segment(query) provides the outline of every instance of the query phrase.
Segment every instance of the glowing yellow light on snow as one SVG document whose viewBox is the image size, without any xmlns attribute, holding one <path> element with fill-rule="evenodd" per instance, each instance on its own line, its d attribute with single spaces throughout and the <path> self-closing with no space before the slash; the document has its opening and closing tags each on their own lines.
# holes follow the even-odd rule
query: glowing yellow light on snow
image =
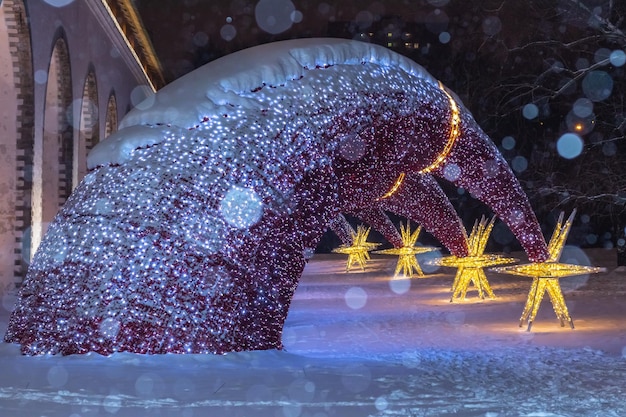
<svg viewBox="0 0 626 417">
<path fill-rule="evenodd" d="M 428 166 L 419 171 L 422 174 L 428 173 L 438 168 L 447 158 L 460 134 L 460 121 L 461 121 L 459 109 L 457 104 L 451 95 L 446 90 L 443 85 L 439 81 L 439 87 L 444 94 L 448 97 L 451 114 L 450 125 L 450 133 L 446 144 L 443 149 L 434 161 Z"/>
<path fill-rule="evenodd" d="M 364 271 L 366 262 L 370 259 L 369 252 L 381 244 L 377 243 L 366 242 L 371 228 L 366 228 L 365 226 L 359 225 L 356 232 L 352 231 L 352 245 L 342 245 L 338 248 L 337 248 L 332 251 L 336 253 L 348 254 L 348 259 L 346 267 L 346 272 L 349 272 L 356 262 Z"/>
<path fill-rule="evenodd" d="M 547 292 L 552 303 L 554 311 L 562 326 L 567 322 L 573 330 L 574 325 L 567 308 L 558 279 L 564 277 L 601 272 L 605 270 L 604 268 L 561 263 L 559 261 L 561 254 L 575 214 L 575 209 L 565 223 L 563 223 L 563 212 L 560 216 L 548 246 L 549 259 L 545 262 L 527 264 L 495 268 L 494 271 L 515 275 L 532 277 L 533 280 L 520 321 L 520 328 L 527 320 L 528 326 L 526 330 L 530 331 L 540 305 L 546 292 Z"/>
<path fill-rule="evenodd" d="M 416 255 L 432 251 L 439 249 L 435 247 L 415 246 L 422 229 L 420 225 L 415 231 L 411 232 L 410 222 L 407 220 L 406 226 L 400 223 L 401 239 L 402 237 L 403 246 L 399 248 L 388 249 L 374 252 L 378 254 L 384 254 L 397 255 L 399 256 L 394 275 L 395 276 L 399 275 L 400 270 L 405 277 L 412 277 L 414 272 L 419 276 L 425 276 L 417 260 Z"/>
<path fill-rule="evenodd" d="M 405 173 L 401 173 L 397 179 L 396 180 L 394 184 L 387 193 L 386 193 L 382 196 L 376 199 L 376 201 L 377 201 L 388 198 L 394 194 L 399 188 L 403 182 L 405 177 Z"/>
<path fill-rule="evenodd" d="M 485 299 L 485 292 L 492 300 L 495 296 L 490 286 L 484 271 L 485 266 L 486 267 L 511 263 L 518 261 L 514 258 L 507 258 L 500 255 L 492 254 L 484 254 L 487 242 L 494 225 L 495 216 L 488 223 L 485 217 L 482 217 L 480 222 L 476 221 L 468 239 L 468 248 L 469 254 L 465 257 L 450 256 L 434 260 L 433 263 L 442 266 L 458 268 L 452 287 L 452 296 L 450 301 L 465 299 L 469 284 L 472 283 L 477 290 L 480 298 Z"/>
</svg>

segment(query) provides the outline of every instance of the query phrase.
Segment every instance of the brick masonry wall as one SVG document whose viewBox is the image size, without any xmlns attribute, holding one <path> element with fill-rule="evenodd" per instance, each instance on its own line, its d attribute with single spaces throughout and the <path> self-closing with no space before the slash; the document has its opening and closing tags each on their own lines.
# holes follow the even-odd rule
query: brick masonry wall
<svg viewBox="0 0 626 417">
<path fill-rule="evenodd" d="M 56 64 L 59 70 L 56 74 L 58 78 L 58 95 L 59 121 L 58 125 L 60 129 L 59 136 L 61 142 L 59 148 L 59 173 L 58 208 L 62 206 L 71 193 L 73 176 L 72 172 L 73 168 L 73 154 L 74 150 L 73 143 L 73 127 L 78 121 L 73 120 L 73 113 L 71 109 L 72 103 L 72 78 L 69 52 L 66 43 L 64 39 L 58 39 L 54 47 L 53 59 L 57 60 Z M 49 156 L 44 155 L 44 158 Z"/>
<path fill-rule="evenodd" d="M 117 103 L 114 94 L 111 94 L 108 100 L 106 113 L 105 124 L 105 138 L 112 133 L 116 131 L 118 127 L 117 112 Z"/>
<path fill-rule="evenodd" d="M 31 203 L 33 176 L 33 156 L 32 152 L 34 140 L 34 85 L 30 36 L 24 3 L 19 0 L 3 0 L 7 30 L 9 35 L 9 45 L 13 67 L 13 76 L 17 93 L 17 128 L 16 137 L 17 151 L 15 156 L 16 160 L 16 192 L 15 209 L 16 217 L 14 225 L 15 233 L 14 258 L 14 281 L 19 284 L 26 274 L 30 252 Z"/>
</svg>

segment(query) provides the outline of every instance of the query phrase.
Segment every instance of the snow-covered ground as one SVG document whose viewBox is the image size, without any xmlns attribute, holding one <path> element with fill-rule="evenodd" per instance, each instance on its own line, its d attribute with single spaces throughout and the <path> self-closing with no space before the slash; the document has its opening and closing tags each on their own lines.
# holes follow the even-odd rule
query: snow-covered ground
<svg viewBox="0 0 626 417">
<path fill-rule="evenodd" d="M 607 267 L 608 272 L 585 277 L 564 278 L 561 283 L 576 329 L 560 328 L 546 296 L 531 332 L 517 326 L 530 285 L 530 279 L 487 273 L 497 299 L 481 301 L 470 291 L 467 302 L 449 303 L 454 269 L 429 270 L 427 278 L 391 280 L 396 257 L 374 256 L 365 272 L 344 273 L 345 259 L 342 255 L 316 255 L 308 264 L 295 296 L 284 331 L 285 351 L 246 352 L 222 356 L 200 355 L 173 355 L 151 356 L 123 353 L 105 357 L 94 355 L 62 357 L 22 357 L 17 346 L 0 343 L 0 417 L 174 416 L 179 417 L 218 416 L 322 417 L 383 416 L 626 416 L 626 272 L 616 271 L 614 250 L 583 251 L 567 247 L 560 261 L 584 263 Z M 12 301 L 11 295 L 4 295 L 0 317 L 0 331 L 3 335 Z"/>
</svg>

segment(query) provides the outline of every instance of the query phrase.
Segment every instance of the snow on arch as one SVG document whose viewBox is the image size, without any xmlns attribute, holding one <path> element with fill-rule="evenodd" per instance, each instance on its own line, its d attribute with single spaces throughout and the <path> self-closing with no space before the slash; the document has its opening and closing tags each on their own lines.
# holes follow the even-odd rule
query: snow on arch
<svg viewBox="0 0 626 417">
<path fill-rule="evenodd" d="M 329 38 L 311 38 L 284 41 L 265 44 L 235 52 L 205 65 L 176 80 L 159 91 L 153 105 L 143 110 L 141 105 L 129 113 L 120 124 L 120 128 L 136 125 L 162 123 L 188 128 L 197 125 L 209 113 L 222 110 L 222 106 L 228 103 L 240 106 L 244 108 L 255 107 L 248 98 L 238 96 L 265 85 L 279 85 L 304 76 L 307 69 L 329 65 L 359 65 L 363 63 L 372 63 L 384 66 L 396 67 L 413 76 L 425 79 L 437 84 L 436 80 L 421 66 L 407 58 L 384 47 L 353 40 Z M 188 113 L 170 111 L 172 107 L 180 107 L 196 106 L 196 111 Z"/>
<path fill-rule="evenodd" d="M 161 129 L 149 126 L 164 125 L 186 129 L 195 127 L 205 119 L 232 111 L 232 105 L 244 109 L 254 109 L 259 107 L 259 103 L 247 96 L 250 92 L 266 85 L 278 86 L 305 76 L 307 71 L 320 67 L 338 65 L 348 65 L 361 66 L 365 63 L 396 68 L 412 76 L 426 80 L 434 84 L 439 83 L 423 67 L 401 55 L 381 46 L 353 40 L 333 38 L 308 38 L 268 43 L 233 53 L 204 65 L 162 88 L 156 95 L 148 98 L 125 116 L 120 124 L 120 130 L 94 148 L 88 158 L 89 168 L 114 163 L 122 163 L 127 159 L 129 150 L 157 144 L 165 139 Z"/>
<path fill-rule="evenodd" d="M 291 80 L 304 76 L 307 69 L 335 65 L 360 65 L 364 63 L 371 63 L 383 66 L 396 67 L 411 75 L 426 79 L 437 85 L 437 81 L 424 68 L 407 58 L 381 46 L 353 40 L 329 38 L 311 38 L 286 41 L 263 45 L 241 52 L 250 52 L 254 61 L 263 63 L 262 67 L 252 67 L 224 79 L 219 83 L 224 92 L 233 92 L 237 94 L 248 91 L 263 85 L 279 85 Z M 278 56 L 266 55 L 266 48 L 271 48 L 273 53 L 278 53 Z M 210 90 L 207 96 L 210 100 L 213 93 L 218 93 Z M 233 54 L 232 58 L 238 61 L 242 58 Z M 268 58 L 276 61 L 269 62 Z"/>
</svg>

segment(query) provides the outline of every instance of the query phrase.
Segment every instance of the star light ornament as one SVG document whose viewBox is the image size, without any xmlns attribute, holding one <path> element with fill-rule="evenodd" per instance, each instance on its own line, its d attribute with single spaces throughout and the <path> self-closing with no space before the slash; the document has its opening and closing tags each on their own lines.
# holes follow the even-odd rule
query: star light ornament
<svg viewBox="0 0 626 417">
<path fill-rule="evenodd" d="M 356 232 L 352 231 L 352 245 L 341 245 L 340 247 L 333 250 L 334 253 L 348 254 L 348 258 L 346 266 L 346 272 L 349 272 L 355 263 L 359 265 L 364 272 L 366 263 L 370 258 L 369 252 L 379 246 L 381 244 L 377 243 L 367 242 L 367 239 L 370 232 L 371 228 L 359 225 Z"/>
<path fill-rule="evenodd" d="M 573 321 L 568 311 L 559 282 L 559 278 L 593 273 L 604 272 L 605 268 L 560 263 L 559 260 L 576 211 L 574 210 L 565 223 L 563 223 L 564 213 L 560 214 L 554 232 L 548 245 L 549 259 L 545 262 L 527 264 L 496 268 L 493 271 L 515 275 L 532 277 L 533 280 L 520 321 L 521 328 L 526 320 L 528 324 L 527 331 L 530 331 L 540 305 L 545 293 L 548 293 L 556 315 L 562 327 L 567 323 L 574 329 Z"/>
<path fill-rule="evenodd" d="M 410 220 L 404 225 L 400 222 L 400 228 L 403 247 L 376 251 L 377 254 L 397 255 L 399 256 L 395 271 L 393 276 L 398 276 L 401 270 L 404 277 L 412 278 L 414 273 L 421 277 L 425 276 L 417 260 L 417 255 L 423 253 L 434 251 L 440 249 L 436 247 L 416 246 L 416 243 L 422 229 L 420 225 L 415 231 L 411 232 Z"/>
<path fill-rule="evenodd" d="M 454 267 L 458 268 L 455 277 L 452 288 L 452 295 L 450 302 L 457 300 L 464 300 L 470 283 L 472 283 L 477 290 L 480 298 L 484 299 L 486 294 L 492 299 L 496 298 L 485 275 L 484 268 L 492 266 L 517 262 L 517 259 L 504 257 L 496 254 L 483 254 L 491 232 L 494 226 L 495 216 L 489 221 L 483 216 L 480 221 L 476 220 L 468 239 L 468 246 L 469 256 L 463 257 L 449 256 L 431 261 L 438 266 Z"/>
</svg>

